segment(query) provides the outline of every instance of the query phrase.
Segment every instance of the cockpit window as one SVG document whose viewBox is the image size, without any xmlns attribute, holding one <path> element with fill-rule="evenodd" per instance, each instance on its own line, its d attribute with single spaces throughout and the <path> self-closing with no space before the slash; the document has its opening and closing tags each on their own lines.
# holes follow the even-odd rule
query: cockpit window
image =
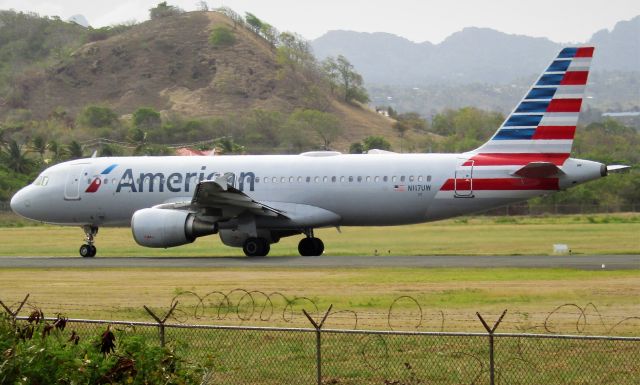
<svg viewBox="0 0 640 385">
<path fill-rule="evenodd" d="M 39 175 L 33 183 L 33 185 L 38 186 L 45 186 L 47 185 L 49 180 L 48 176 L 45 176 Z"/>
</svg>

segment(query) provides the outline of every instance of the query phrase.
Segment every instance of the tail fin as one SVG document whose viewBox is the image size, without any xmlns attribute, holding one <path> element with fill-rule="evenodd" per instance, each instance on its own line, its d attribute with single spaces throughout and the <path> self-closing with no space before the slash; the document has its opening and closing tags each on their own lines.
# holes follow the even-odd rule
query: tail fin
<svg viewBox="0 0 640 385">
<path fill-rule="evenodd" d="M 477 165 L 489 162 L 493 165 L 527 164 L 532 161 L 545 161 L 560 165 L 569 157 L 585 90 L 594 47 L 572 47 L 562 49 L 542 75 L 532 86 L 526 95 L 489 141 L 472 152 Z"/>
</svg>

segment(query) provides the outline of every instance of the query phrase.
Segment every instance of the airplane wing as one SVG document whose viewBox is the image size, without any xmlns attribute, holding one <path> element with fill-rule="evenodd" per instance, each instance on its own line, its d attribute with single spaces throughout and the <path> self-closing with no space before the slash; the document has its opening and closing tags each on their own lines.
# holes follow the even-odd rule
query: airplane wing
<svg viewBox="0 0 640 385">
<path fill-rule="evenodd" d="M 190 201 L 180 201 L 161 204 L 153 207 L 164 209 L 174 209 L 200 211 L 204 212 L 208 215 L 223 218 L 229 218 L 234 217 L 246 212 L 259 216 L 280 217 L 289 218 L 284 212 L 254 200 L 246 194 L 230 185 L 226 176 L 221 176 L 213 180 L 207 180 L 199 182 L 196 187 L 193 197 Z"/>
</svg>

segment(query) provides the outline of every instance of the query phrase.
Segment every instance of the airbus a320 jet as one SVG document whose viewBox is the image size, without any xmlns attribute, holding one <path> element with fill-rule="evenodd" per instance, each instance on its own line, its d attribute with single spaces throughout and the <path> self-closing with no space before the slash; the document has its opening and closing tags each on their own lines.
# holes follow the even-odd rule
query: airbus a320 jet
<svg viewBox="0 0 640 385">
<path fill-rule="evenodd" d="M 476 150 L 458 154 L 402 154 L 380 151 L 354 155 L 328 151 L 292 155 L 184 157 L 102 157 L 74 160 L 55 165 L 42 172 L 33 183 L 15 194 L 10 202 L 12 210 L 23 217 L 52 224 L 83 227 L 87 242 L 80 247 L 80 256 L 91 257 L 96 255 L 95 236 L 101 226 L 130 226 L 136 243 L 144 247 L 165 248 L 189 244 L 199 237 L 218 233 L 224 245 L 242 248 L 247 256 L 267 256 L 271 246 L 284 237 L 302 234 L 298 249 L 302 256 L 317 256 L 324 252 L 324 243 L 314 235 L 314 229 L 325 227 L 405 225 L 438 220 L 480 211 L 559 191 L 606 175 L 627 166 L 607 166 L 598 162 L 571 158 L 570 154 L 594 49 L 590 47 L 572 47 L 562 49 L 491 138 Z"/>
</svg>

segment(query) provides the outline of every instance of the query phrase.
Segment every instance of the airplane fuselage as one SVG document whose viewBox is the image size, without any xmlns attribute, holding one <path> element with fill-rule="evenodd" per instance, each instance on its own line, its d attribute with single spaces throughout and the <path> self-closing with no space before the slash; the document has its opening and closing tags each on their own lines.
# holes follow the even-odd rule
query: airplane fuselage
<svg viewBox="0 0 640 385">
<path fill-rule="evenodd" d="M 339 219 L 326 225 L 344 226 L 397 225 L 425 222 L 475 212 L 567 188 L 574 180 L 585 181 L 585 176 L 568 174 L 559 178 L 523 178 L 510 175 L 521 166 L 474 167 L 468 164 L 469 156 L 462 154 L 379 154 L 347 155 L 317 152 L 309 155 L 182 157 L 133 157 L 91 158 L 71 161 L 56 165 L 44 171 L 39 178 L 46 181 L 27 186 L 14 197 L 16 211 L 26 217 L 60 225 L 128 226 L 135 211 L 161 204 L 191 200 L 197 183 L 231 173 L 233 185 L 255 200 L 278 207 L 294 204 L 316 207 L 335 213 Z M 591 167 L 588 180 L 600 176 L 599 166 L 586 161 Z M 567 163 L 576 162 L 570 158 Z"/>
</svg>

